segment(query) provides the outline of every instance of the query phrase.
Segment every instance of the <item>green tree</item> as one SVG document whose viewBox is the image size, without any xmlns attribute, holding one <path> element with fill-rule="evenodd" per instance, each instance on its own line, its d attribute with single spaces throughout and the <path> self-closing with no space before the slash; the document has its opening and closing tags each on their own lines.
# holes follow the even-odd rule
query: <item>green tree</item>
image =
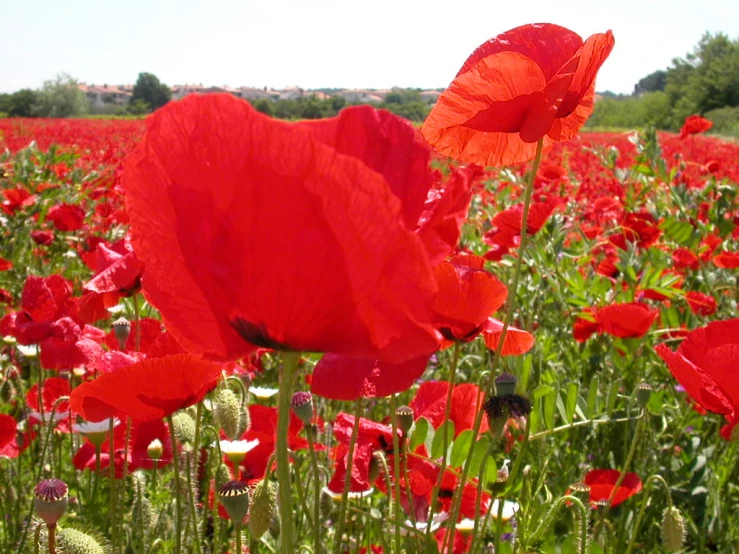
<svg viewBox="0 0 739 554">
<path fill-rule="evenodd" d="M 89 112 L 89 105 L 86 97 L 79 87 L 79 83 L 67 74 L 60 74 L 53 80 L 45 81 L 42 88 L 38 93 L 33 110 L 36 116 L 45 117 L 60 118 L 84 116 Z"/>
<path fill-rule="evenodd" d="M 150 73 L 140 73 L 134 87 L 131 101 L 134 102 L 138 100 L 144 102 L 148 105 L 150 110 L 155 110 L 164 105 L 171 100 L 171 90 L 154 75 Z"/>
<path fill-rule="evenodd" d="M 23 89 L 10 94 L 0 95 L 0 112 L 6 113 L 10 117 L 32 117 L 34 114 L 34 106 L 37 104 L 38 96 L 36 91 L 29 89 Z"/>
<path fill-rule="evenodd" d="M 667 81 L 667 70 L 658 70 L 637 81 L 639 82 L 634 86 L 634 94 L 640 94 L 648 92 L 664 91 Z"/>
</svg>

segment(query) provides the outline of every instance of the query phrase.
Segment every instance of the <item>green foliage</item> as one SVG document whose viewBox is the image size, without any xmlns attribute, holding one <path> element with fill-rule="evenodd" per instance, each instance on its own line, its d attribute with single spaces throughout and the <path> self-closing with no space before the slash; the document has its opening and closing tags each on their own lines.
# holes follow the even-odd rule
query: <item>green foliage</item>
<svg viewBox="0 0 739 554">
<path fill-rule="evenodd" d="M 378 107 L 388 110 L 395 114 L 415 122 L 420 122 L 424 121 L 430 111 L 430 105 L 423 101 L 419 90 L 413 89 L 394 89 L 392 93 L 388 94 L 385 99 Z"/>
<path fill-rule="evenodd" d="M 141 109 L 142 103 L 148 106 L 149 111 L 153 111 L 164 105 L 171 100 L 171 90 L 154 75 L 150 73 L 140 73 L 133 89 L 133 95 L 131 99 L 131 103 L 139 102 L 137 109 Z"/>
<path fill-rule="evenodd" d="M 712 132 L 721 135 L 739 138 L 739 106 L 721 108 L 707 112 L 703 115 L 708 119 L 713 122 Z"/>
<path fill-rule="evenodd" d="M 78 82 L 67 74 L 60 74 L 53 80 L 45 81 L 43 87 L 36 95 L 36 100 L 32 109 L 33 114 L 42 117 L 61 118 L 85 116 L 89 110 L 88 103 L 83 92 L 79 89 Z"/>
<path fill-rule="evenodd" d="M 34 114 L 33 109 L 38 100 L 38 93 L 30 89 L 23 89 L 10 94 L 4 94 L 0 95 L 0 112 L 6 113 L 8 117 L 32 117 Z"/>
<path fill-rule="evenodd" d="M 607 94 L 596 104 L 593 115 L 587 125 L 591 127 L 619 127 L 623 128 L 640 127 L 650 123 L 661 129 L 678 130 L 682 125 L 686 117 L 692 114 L 715 114 L 717 110 L 739 106 L 739 38 L 733 41 L 723 34 L 706 33 L 693 51 L 684 58 L 676 58 L 668 69 L 656 71 L 638 81 L 631 96 L 618 96 Z M 720 112 L 721 125 L 713 130 L 723 134 L 736 135 L 736 127 L 730 114 Z"/>
</svg>

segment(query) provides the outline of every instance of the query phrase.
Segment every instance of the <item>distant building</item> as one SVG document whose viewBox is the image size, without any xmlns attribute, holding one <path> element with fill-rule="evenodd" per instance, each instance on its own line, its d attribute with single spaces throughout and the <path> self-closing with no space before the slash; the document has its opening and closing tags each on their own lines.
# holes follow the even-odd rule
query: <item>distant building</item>
<svg viewBox="0 0 739 554">
<path fill-rule="evenodd" d="M 436 102 L 442 93 L 437 90 L 425 90 L 420 93 L 421 98 L 426 102 L 432 104 Z"/>
<path fill-rule="evenodd" d="M 381 103 L 384 98 L 383 91 L 378 91 L 362 89 L 346 89 L 335 92 L 333 96 L 338 96 L 344 98 L 349 103 Z"/>
<path fill-rule="evenodd" d="M 280 97 L 281 92 L 263 87 L 265 88 L 245 87 L 239 87 L 239 96 L 246 100 L 252 101 L 261 99 L 278 100 Z"/>
<path fill-rule="evenodd" d="M 83 92 L 90 103 L 92 107 L 102 107 L 108 105 L 124 106 L 130 102 L 133 91 L 133 85 L 95 85 L 79 84 L 79 89 Z"/>
</svg>

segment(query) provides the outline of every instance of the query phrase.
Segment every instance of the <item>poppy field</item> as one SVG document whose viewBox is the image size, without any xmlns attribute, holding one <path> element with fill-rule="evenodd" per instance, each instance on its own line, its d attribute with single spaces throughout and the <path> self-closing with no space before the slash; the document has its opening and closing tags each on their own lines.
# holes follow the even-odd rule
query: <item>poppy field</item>
<svg viewBox="0 0 739 554">
<path fill-rule="evenodd" d="M 530 553 L 732 552 L 739 541 L 739 319 L 735 318 L 739 296 L 739 145 L 703 134 L 711 125 L 700 117 L 689 119 L 680 135 L 647 129 L 593 134 L 579 130 L 592 109 L 595 75 L 614 45 L 610 31 L 585 40 L 561 27 L 544 24 L 517 28 L 481 46 L 467 61 L 420 130 L 393 114 L 366 106 L 347 107 L 336 118 L 293 122 L 275 121 L 227 94 L 190 95 L 139 121 L 0 119 L 0 552 L 99 553 Z M 482 93 L 500 75 L 527 70 L 531 81 L 489 96 Z"/>
</svg>

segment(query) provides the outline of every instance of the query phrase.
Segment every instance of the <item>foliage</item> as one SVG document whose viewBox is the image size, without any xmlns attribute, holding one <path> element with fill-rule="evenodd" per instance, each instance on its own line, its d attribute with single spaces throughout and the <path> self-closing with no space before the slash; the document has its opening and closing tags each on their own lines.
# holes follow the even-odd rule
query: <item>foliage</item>
<svg viewBox="0 0 739 554">
<path fill-rule="evenodd" d="M 131 99 L 131 113 L 140 113 L 145 104 L 150 112 L 164 105 L 171 100 L 171 90 L 164 84 L 153 74 L 144 72 L 139 74 L 133 89 L 133 95 Z"/>
<path fill-rule="evenodd" d="M 394 89 L 393 92 L 387 95 L 384 100 L 378 107 L 388 110 L 395 114 L 415 122 L 423 122 L 430 111 L 430 105 L 422 99 L 419 90 L 411 89 Z"/>
<path fill-rule="evenodd" d="M 711 131 L 719 135 L 728 136 L 739 138 L 739 106 L 733 107 L 726 107 L 713 110 L 707 112 L 703 115 L 714 124 Z"/>
<path fill-rule="evenodd" d="M 658 70 L 643 78 L 638 81 L 634 88 L 634 94 L 640 94 L 650 92 L 663 91 L 666 85 L 667 79 L 667 71 L 663 70 Z"/>
<path fill-rule="evenodd" d="M 83 92 L 79 89 L 78 82 L 67 74 L 60 74 L 53 80 L 45 81 L 43 87 L 38 93 L 33 109 L 34 114 L 40 117 L 62 118 L 82 116 L 89 112 L 89 108 L 87 100 Z"/>
<path fill-rule="evenodd" d="M 34 107 L 38 101 L 38 92 L 31 89 L 23 89 L 10 94 L 0 94 L 0 112 L 5 112 L 10 117 L 30 117 L 34 115 Z"/>
</svg>

